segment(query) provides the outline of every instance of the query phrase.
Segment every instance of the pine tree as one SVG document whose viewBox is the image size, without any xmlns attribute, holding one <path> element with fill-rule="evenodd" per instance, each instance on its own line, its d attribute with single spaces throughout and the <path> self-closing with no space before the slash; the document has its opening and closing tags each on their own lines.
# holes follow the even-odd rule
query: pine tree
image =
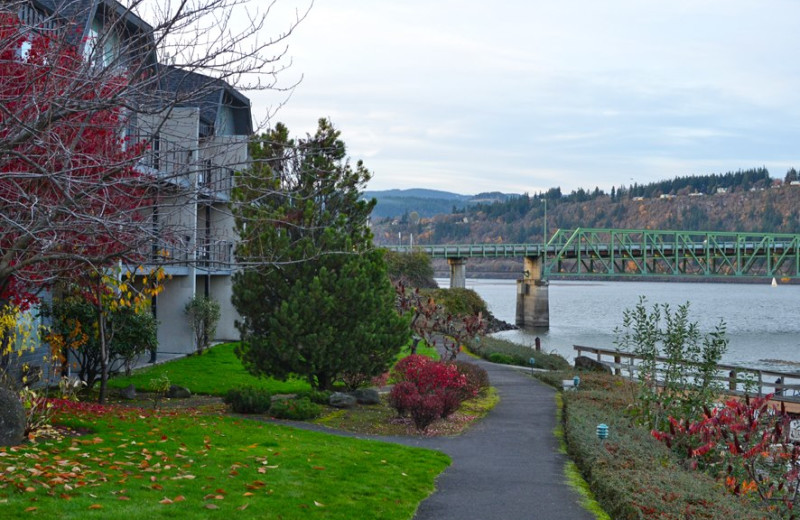
<svg viewBox="0 0 800 520">
<path fill-rule="evenodd" d="M 328 120 L 321 119 L 316 134 L 297 141 L 289 139 L 286 127 L 280 124 L 250 148 L 256 166 L 239 177 L 233 209 L 241 241 L 236 251 L 237 261 L 245 268 L 234 276 L 233 303 L 242 318 L 238 325 L 243 341 L 237 352 L 250 372 L 283 379 L 291 375 L 305 376 L 314 388 L 327 389 L 336 381 L 346 377 L 350 380 L 381 374 L 409 338 L 408 323 L 393 311 L 394 291 L 386 274 L 386 265 L 381 253 L 373 249 L 368 219 L 375 202 L 361 199 L 361 190 L 371 175 L 360 161 L 353 168 L 347 159 L 344 143 Z"/>
</svg>

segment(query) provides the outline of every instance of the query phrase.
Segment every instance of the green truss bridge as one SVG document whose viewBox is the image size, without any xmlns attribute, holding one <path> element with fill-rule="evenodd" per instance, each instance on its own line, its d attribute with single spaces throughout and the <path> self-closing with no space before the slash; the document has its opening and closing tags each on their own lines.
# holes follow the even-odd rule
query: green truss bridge
<svg viewBox="0 0 800 520">
<path fill-rule="evenodd" d="M 800 235 L 792 234 L 606 229 L 578 228 L 574 230 L 557 230 L 546 244 L 418 245 L 413 248 L 425 252 L 433 258 L 446 258 L 450 264 L 451 287 L 465 287 L 466 261 L 470 258 L 521 258 L 525 261 L 522 277 L 517 284 L 517 324 L 521 326 L 549 327 L 547 280 L 551 277 L 570 279 L 585 277 L 638 278 L 720 278 L 725 277 L 800 278 Z M 409 247 L 391 246 L 393 251 L 407 251 Z"/>
</svg>

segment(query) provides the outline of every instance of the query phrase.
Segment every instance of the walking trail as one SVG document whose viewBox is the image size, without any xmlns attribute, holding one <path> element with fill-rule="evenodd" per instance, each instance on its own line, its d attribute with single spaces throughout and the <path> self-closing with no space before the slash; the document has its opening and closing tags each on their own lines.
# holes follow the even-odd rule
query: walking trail
<svg viewBox="0 0 800 520">
<path fill-rule="evenodd" d="M 439 450 L 449 455 L 454 462 L 437 480 L 436 491 L 420 505 L 414 520 L 483 519 L 591 520 L 595 517 L 581 506 L 579 494 L 566 483 L 565 467 L 569 459 L 558 451 L 558 441 L 554 434 L 556 423 L 555 390 L 516 369 L 481 361 L 470 360 L 483 366 L 489 374 L 491 383 L 499 392 L 500 402 L 483 420 L 459 437 L 420 439 L 417 445 Z"/>
<path fill-rule="evenodd" d="M 342 434 L 432 449 L 447 453 L 452 459 L 452 464 L 437 479 L 435 492 L 420 504 L 414 520 L 594 520 L 594 516 L 580 505 L 580 495 L 566 483 L 565 470 L 568 458 L 559 451 L 558 441 L 554 434 L 556 423 L 555 390 L 515 368 L 469 359 L 487 370 L 491 383 L 499 393 L 500 401 L 488 415 L 463 434 L 453 437 L 389 437 Z M 305 427 L 336 434 L 340 432 L 313 425 L 290 423 L 294 426 Z"/>
</svg>

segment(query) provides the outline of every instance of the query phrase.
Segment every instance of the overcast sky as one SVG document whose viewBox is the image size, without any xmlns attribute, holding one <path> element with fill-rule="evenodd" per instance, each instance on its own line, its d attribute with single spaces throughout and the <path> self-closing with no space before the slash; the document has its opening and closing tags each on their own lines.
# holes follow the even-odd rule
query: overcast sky
<svg viewBox="0 0 800 520">
<path fill-rule="evenodd" d="M 793 0 L 672 0 L 668 1 L 598 0 L 319 0 L 288 42 L 293 64 L 284 81 L 303 75 L 303 80 L 273 121 L 283 121 L 296 136 L 314 131 L 319 117 L 329 117 L 341 132 L 352 159 L 362 159 L 375 174 L 367 189 L 429 188 L 468 194 L 490 191 L 537 193 L 559 185 L 565 193 L 580 187 L 602 189 L 693 174 L 704 174 L 766 166 L 773 177 L 783 177 L 789 167 L 800 167 L 800 2 Z M 263 93 L 251 93 L 255 118 L 263 118 L 276 99 Z"/>
</svg>

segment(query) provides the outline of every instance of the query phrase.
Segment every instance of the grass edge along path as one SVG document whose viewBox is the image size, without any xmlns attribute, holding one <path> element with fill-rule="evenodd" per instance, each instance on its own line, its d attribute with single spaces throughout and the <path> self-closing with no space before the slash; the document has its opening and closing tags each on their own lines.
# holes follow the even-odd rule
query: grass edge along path
<svg viewBox="0 0 800 520">
<path fill-rule="evenodd" d="M 60 518 L 64 519 L 123 518 L 127 520 L 171 518 L 199 519 L 225 515 L 231 518 L 314 518 L 335 519 L 368 518 L 394 520 L 411 519 L 421 501 L 434 491 L 434 480 L 450 463 L 450 458 L 439 452 L 375 441 L 335 436 L 238 418 L 200 414 L 190 410 L 156 413 L 140 410 L 77 403 L 58 416 L 58 422 L 91 433 L 0 450 L 0 506 L 3 518 Z"/>
<path fill-rule="evenodd" d="M 564 468 L 564 473 L 566 482 L 580 497 L 581 506 L 595 516 L 596 520 L 612 520 L 596 499 L 588 483 L 584 478 L 575 462 L 570 458 Z M 559 444 L 559 452 L 565 455 L 568 455 L 564 432 L 563 419 L 563 407 L 564 405 L 561 392 L 556 392 L 554 397 L 556 406 L 556 426 L 553 433 L 558 440 Z"/>
</svg>

